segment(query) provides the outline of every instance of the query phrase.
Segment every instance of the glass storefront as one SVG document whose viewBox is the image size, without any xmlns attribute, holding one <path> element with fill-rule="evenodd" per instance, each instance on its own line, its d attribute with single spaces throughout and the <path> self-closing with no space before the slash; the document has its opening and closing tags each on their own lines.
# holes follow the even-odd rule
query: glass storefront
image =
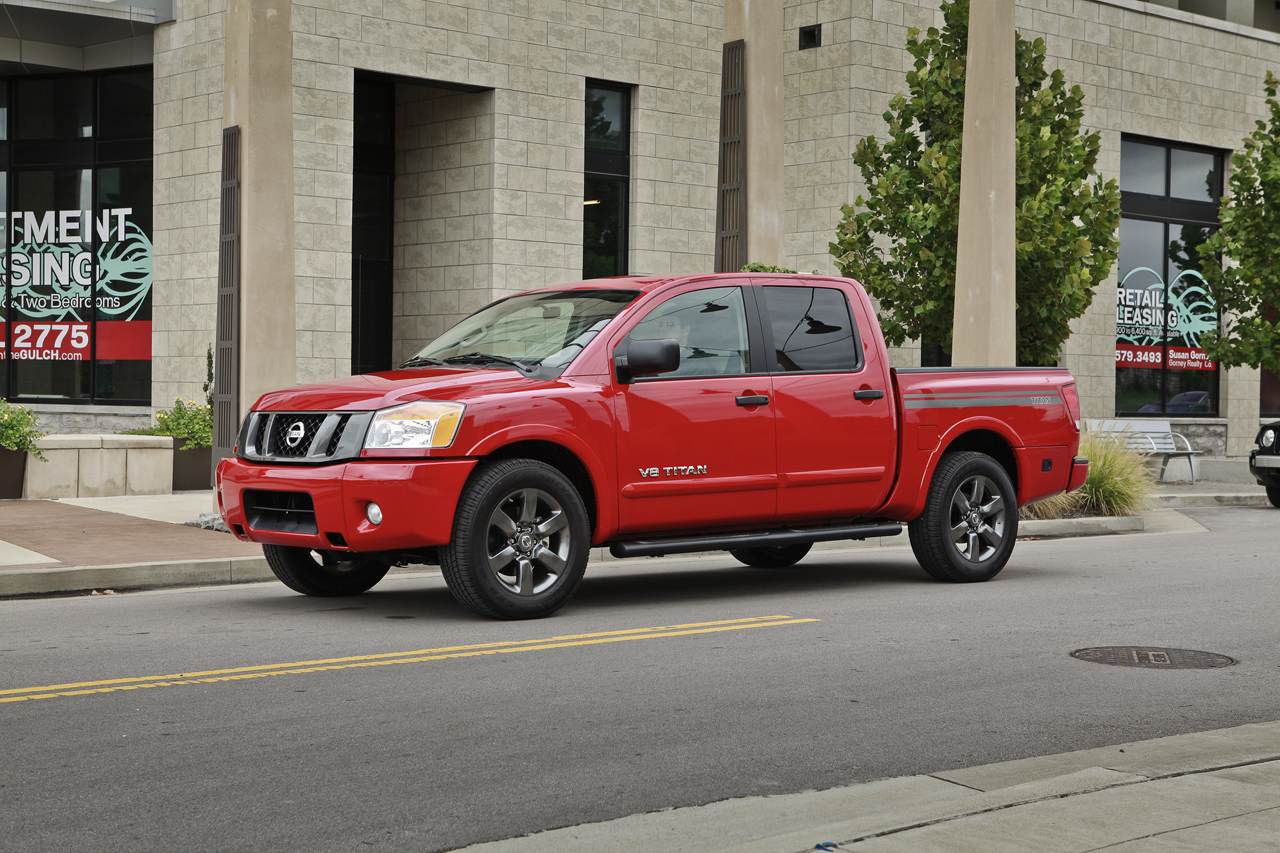
<svg viewBox="0 0 1280 853">
<path fill-rule="evenodd" d="M 150 67 L 96 73 L 0 78 L 0 100 L 6 108 L 0 115 L 0 198 L 3 208 L 5 262 L 0 277 L 0 392 L 9 399 L 46 402 L 150 403 L 152 276 L 152 73 Z"/>
<path fill-rule="evenodd" d="M 1219 378 L 1216 364 L 1206 358 L 1200 346 L 1200 335 L 1218 328 L 1218 314 L 1206 290 L 1197 249 L 1217 227 L 1217 202 L 1221 191 L 1222 157 L 1218 152 L 1126 138 L 1122 142 L 1121 177 L 1122 202 L 1116 342 L 1116 415 L 1149 414 L 1190 416 L 1218 414 Z"/>
</svg>

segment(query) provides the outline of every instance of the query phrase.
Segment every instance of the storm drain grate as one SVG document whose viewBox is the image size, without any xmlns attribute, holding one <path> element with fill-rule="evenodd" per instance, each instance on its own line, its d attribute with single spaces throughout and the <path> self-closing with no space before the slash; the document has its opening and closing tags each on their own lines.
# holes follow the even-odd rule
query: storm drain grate
<svg viewBox="0 0 1280 853">
<path fill-rule="evenodd" d="M 1200 669 L 1225 667 L 1238 663 L 1236 659 L 1217 653 L 1175 648 L 1132 646 L 1112 646 L 1080 649 L 1071 652 L 1072 657 L 1085 661 L 1117 666 L 1164 669 Z"/>
</svg>

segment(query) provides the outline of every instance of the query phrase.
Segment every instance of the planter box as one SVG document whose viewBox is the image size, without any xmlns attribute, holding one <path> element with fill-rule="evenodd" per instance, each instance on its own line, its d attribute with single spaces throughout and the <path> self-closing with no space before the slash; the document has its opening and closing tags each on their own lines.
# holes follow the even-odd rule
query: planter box
<svg viewBox="0 0 1280 853">
<path fill-rule="evenodd" d="M 212 488 L 212 447 L 188 448 L 175 448 L 173 458 L 172 488 L 173 492 L 184 491 L 207 490 Z"/>
<path fill-rule="evenodd" d="M 169 436 L 104 435 L 48 435 L 37 442 L 48 461 L 43 463 L 29 460 L 26 467 L 23 497 L 30 499 L 171 494 L 173 441 Z"/>
<path fill-rule="evenodd" d="M 23 495 L 23 484 L 27 452 L 0 448 L 0 499 L 21 499 Z"/>
</svg>

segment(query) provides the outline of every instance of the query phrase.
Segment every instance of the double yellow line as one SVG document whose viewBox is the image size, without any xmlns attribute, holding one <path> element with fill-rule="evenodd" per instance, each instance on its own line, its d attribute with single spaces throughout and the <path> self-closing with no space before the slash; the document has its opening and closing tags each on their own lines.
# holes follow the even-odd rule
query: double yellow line
<svg viewBox="0 0 1280 853">
<path fill-rule="evenodd" d="M 797 619 L 777 615 L 742 619 L 561 636 L 536 640 L 511 641 L 336 658 L 155 676 L 135 677 L 0 690 L 0 703 L 90 695 L 149 688 L 246 680 L 278 676 L 425 662 L 490 655 L 516 653 L 742 630 L 752 628 L 799 624 L 820 621 L 812 618 Z"/>
</svg>

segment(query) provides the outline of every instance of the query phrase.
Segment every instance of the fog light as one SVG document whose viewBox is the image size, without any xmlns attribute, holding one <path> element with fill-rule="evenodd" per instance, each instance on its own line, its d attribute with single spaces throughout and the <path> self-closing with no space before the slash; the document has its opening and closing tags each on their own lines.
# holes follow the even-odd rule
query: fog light
<svg viewBox="0 0 1280 853">
<path fill-rule="evenodd" d="M 366 508 L 366 516 L 369 522 L 375 525 L 380 525 L 383 520 L 383 514 L 381 509 L 376 503 L 370 502 Z"/>
<path fill-rule="evenodd" d="M 1261 443 L 1264 448 L 1269 448 L 1275 443 L 1275 432 L 1271 429 L 1266 429 L 1261 436 Z"/>
</svg>

